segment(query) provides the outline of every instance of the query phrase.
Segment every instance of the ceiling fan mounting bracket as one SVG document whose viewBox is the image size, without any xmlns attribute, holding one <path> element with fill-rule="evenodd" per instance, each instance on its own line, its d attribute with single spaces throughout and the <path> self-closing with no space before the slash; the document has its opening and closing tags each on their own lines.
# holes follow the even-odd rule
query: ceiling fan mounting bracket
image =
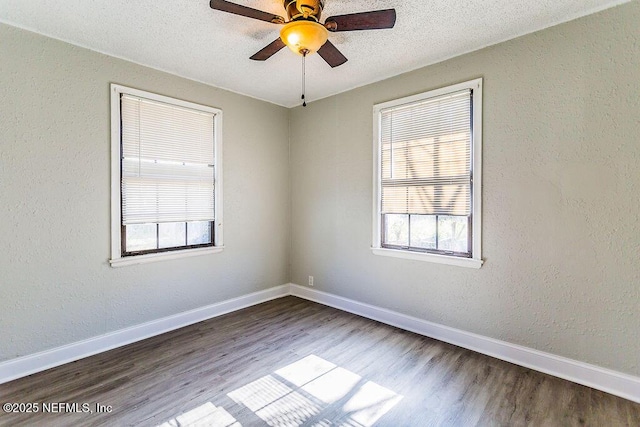
<svg viewBox="0 0 640 427">
<path fill-rule="evenodd" d="M 306 20 L 313 20 L 318 23 L 324 6 L 324 0 L 284 0 L 283 4 L 288 16 L 289 21 Z"/>
</svg>

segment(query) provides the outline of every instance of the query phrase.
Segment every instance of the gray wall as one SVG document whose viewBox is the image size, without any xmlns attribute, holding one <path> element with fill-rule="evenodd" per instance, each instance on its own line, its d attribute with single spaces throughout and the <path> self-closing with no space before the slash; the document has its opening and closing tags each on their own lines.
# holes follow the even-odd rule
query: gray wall
<svg viewBox="0 0 640 427">
<path fill-rule="evenodd" d="M 309 274 L 315 276 L 315 288 L 438 323 L 640 376 L 640 218 L 640 104 L 639 95 L 640 69 L 640 1 L 631 3 L 310 104 L 307 108 L 296 108 L 291 112 L 292 260 L 292 282 L 305 285 Z M 378 103 L 478 77 L 484 77 L 483 222 L 483 256 L 487 262 L 480 270 L 377 256 L 371 254 L 372 190 L 372 105 Z"/>
<path fill-rule="evenodd" d="M 4 25 L 0 25 L 0 216 L 1 251 L 0 256 L 0 361 L 29 354 L 288 282 L 289 218 L 288 120 L 289 110 L 147 68 Z M 109 83 L 113 82 L 220 108 L 224 111 L 224 231 L 226 248 L 223 253 L 119 268 L 110 268 L 110 134 Z"/>
</svg>

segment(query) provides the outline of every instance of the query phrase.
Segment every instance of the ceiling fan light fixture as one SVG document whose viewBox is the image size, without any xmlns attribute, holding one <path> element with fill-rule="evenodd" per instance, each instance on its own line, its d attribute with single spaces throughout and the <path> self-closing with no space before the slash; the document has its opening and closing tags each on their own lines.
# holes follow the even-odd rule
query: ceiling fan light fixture
<svg viewBox="0 0 640 427">
<path fill-rule="evenodd" d="M 281 40 L 295 53 L 302 55 L 313 53 L 320 49 L 328 39 L 328 31 L 324 26 L 313 21 L 303 20 L 288 22 L 282 29 L 280 33 Z"/>
</svg>

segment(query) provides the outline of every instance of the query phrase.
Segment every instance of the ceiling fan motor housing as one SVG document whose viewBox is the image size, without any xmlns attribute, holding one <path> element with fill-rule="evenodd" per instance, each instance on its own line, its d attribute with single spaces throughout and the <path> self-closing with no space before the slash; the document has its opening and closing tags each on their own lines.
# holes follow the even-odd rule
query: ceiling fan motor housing
<svg viewBox="0 0 640 427">
<path fill-rule="evenodd" d="M 319 22 L 324 5 L 324 0 L 284 0 L 284 6 L 290 21 L 299 20 L 312 20 L 316 22 Z"/>
</svg>

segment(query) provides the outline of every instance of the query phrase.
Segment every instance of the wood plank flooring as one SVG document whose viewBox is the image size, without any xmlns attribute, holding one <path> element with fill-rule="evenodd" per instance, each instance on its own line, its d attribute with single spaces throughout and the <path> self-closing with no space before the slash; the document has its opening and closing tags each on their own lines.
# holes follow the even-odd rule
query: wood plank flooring
<svg viewBox="0 0 640 427">
<path fill-rule="evenodd" d="M 207 425 L 234 426 L 293 426 L 297 425 L 390 426 L 640 426 L 640 404 L 357 316 L 294 297 L 285 297 L 200 323 L 11 382 L 0 386 L 0 402 L 39 403 L 39 412 L 28 414 L 0 413 L 0 425 L 122 426 L 127 425 L 158 426 Z M 95 403 L 112 406 L 111 412 L 97 413 Z M 82 403 L 88 404 L 91 413 L 82 413 Z M 65 407 L 63 403 L 79 403 L 79 408 Z"/>
</svg>

